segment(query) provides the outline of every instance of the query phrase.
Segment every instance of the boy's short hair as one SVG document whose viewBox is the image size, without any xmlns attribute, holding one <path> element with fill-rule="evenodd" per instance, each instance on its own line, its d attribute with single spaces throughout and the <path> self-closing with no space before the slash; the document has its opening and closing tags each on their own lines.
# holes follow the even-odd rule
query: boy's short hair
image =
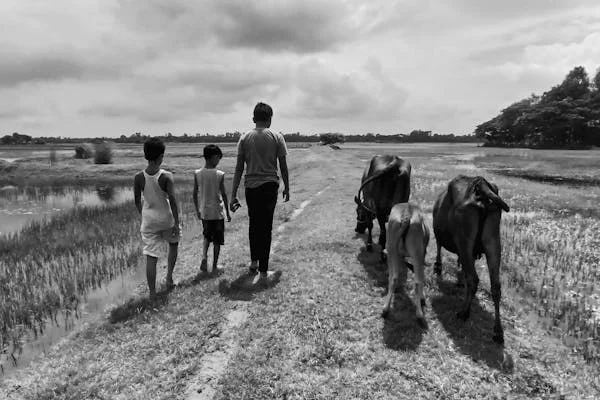
<svg viewBox="0 0 600 400">
<path fill-rule="evenodd" d="M 165 146 L 161 138 L 156 137 L 152 137 L 147 139 L 144 143 L 144 153 L 145 159 L 149 161 L 153 161 L 157 160 L 160 156 L 164 154 L 165 150 Z"/>
<path fill-rule="evenodd" d="M 204 147 L 203 151 L 203 155 L 205 159 L 208 159 L 214 156 L 214 155 L 218 155 L 221 159 L 223 155 L 221 150 L 218 146 L 213 144 L 209 144 Z"/>
<path fill-rule="evenodd" d="M 260 102 L 258 103 L 257 103 L 254 109 L 254 118 L 255 122 L 258 121 L 263 122 L 267 122 L 271 120 L 273 115 L 273 111 L 271 107 L 268 104 Z"/>
</svg>

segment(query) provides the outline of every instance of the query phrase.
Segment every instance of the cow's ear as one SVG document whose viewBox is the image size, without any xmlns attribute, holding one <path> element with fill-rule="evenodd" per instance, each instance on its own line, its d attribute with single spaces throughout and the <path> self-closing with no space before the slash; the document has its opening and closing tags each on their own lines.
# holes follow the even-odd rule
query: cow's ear
<svg viewBox="0 0 600 400">
<path fill-rule="evenodd" d="M 360 205 L 360 200 L 357 195 L 356 197 L 355 195 L 354 200 L 357 205 Z"/>
</svg>

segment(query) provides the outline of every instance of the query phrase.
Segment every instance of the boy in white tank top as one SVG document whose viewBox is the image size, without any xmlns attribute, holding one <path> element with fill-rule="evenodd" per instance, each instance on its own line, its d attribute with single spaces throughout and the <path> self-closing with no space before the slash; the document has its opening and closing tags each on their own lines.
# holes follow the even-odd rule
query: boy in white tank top
<svg viewBox="0 0 600 400">
<path fill-rule="evenodd" d="M 146 272 L 149 289 L 150 298 L 154 299 L 156 295 L 155 285 L 156 277 L 156 266 L 158 258 L 164 251 L 164 245 L 168 242 L 168 267 L 166 279 L 167 290 L 174 287 L 172 276 L 177 257 L 180 234 L 178 207 L 175 196 L 173 174 L 160 168 L 165 150 L 165 146 L 161 139 L 155 137 L 147 139 L 144 145 L 144 155 L 148 163 L 147 167 L 136 175 L 134 181 L 134 194 L 135 204 L 142 217 L 140 232 L 144 245 L 143 252 L 146 256 Z"/>
<path fill-rule="evenodd" d="M 194 171 L 194 180 L 193 199 L 198 218 L 202 221 L 204 241 L 203 242 L 203 254 L 200 268 L 201 272 L 207 272 L 207 254 L 210 243 L 213 243 L 213 254 L 212 273 L 218 273 L 218 260 L 220 252 L 220 246 L 224 244 L 224 210 L 227 217 L 227 222 L 231 221 L 229 210 L 225 205 L 228 201 L 224 184 L 224 172 L 215 168 L 222 157 L 222 151 L 218 146 L 210 144 L 204 147 L 203 151 L 203 155 L 205 159 L 205 167 Z"/>
</svg>

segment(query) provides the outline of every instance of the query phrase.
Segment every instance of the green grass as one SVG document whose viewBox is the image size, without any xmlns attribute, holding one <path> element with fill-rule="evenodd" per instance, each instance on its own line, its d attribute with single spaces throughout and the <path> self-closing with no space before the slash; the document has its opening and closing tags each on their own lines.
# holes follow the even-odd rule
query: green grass
<svg viewBox="0 0 600 400">
<path fill-rule="evenodd" d="M 202 368 L 202 357 L 224 346 L 221 329 L 228 311 L 243 306 L 252 314 L 244 326 L 232 334 L 240 347 L 216 387 L 219 399 L 285 398 L 289 399 L 504 398 L 596 398 L 600 395 L 597 319 L 590 318 L 597 309 L 598 265 L 600 253 L 599 214 L 583 212 L 598 196 L 598 188 L 555 186 L 492 173 L 473 164 L 476 156 L 498 151 L 470 146 L 367 146 L 333 150 L 323 147 L 291 150 L 289 160 L 292 176 L 292 201 L 277 207 L 275 225 L 287 223 L 271 265 L 283 272 L 280 282 L 269 289 L 243 295 L 220 291 L 217 279 L 194 280 L 199 262 L 201 227 L 192 217 L 189 200 L 183 199 L 183 213 L 188 215 L 175 278 L 184 284 L 152 305 L 145 300 L 145 282 L 127 303 L 114 307 L 110 315 L 84 326 L 29 367 L 0 384 L 0 396 L 18 399 L 135 398 L 179 399 Z M 420 202 L 431 224 L 431 208 L 437 195 L 456 174 L 483 174 L 500 187 L 500 195 L 511 205 L 511 212 L 503 215 L 502 314 L 506 342 L 504 348 L 492 343 L 493 312 L 485 263 L 479 262 L 480 289 L 466 324 L 454 318 L 462 299 L 462 290 L 455 287 L 456 256 L 444 252 L 444 273 L 439 281 L 428 268 L 426 289 L 428 329 L 417 326 L 414 307 L 405 293 L 412 289 L 412 275 L 406 288 L 397 294 L 395 319 L 386 321 L 380 318 L 387 275 L 376 254 L 364 251 L 364 237 L 354 235 L 355 211 L 353 199 L 364 166 L 374 153 L 395 152 L 413 163 L 412 200 Z M 246 211 L 244 207 L 228 225 L 221 263 L 227 267 L 221 279 L 232 282 L 245 272 L 242 266 L 248 257 Z M 328 186 L 295 220 L 287 221 L 294 208 Z M 431 239 L 427 259 L 430 264 L 434 261 L 435 240 Z M 180 164 L 179 174 L 189 174 L 194 164 Z"/>
</svg>

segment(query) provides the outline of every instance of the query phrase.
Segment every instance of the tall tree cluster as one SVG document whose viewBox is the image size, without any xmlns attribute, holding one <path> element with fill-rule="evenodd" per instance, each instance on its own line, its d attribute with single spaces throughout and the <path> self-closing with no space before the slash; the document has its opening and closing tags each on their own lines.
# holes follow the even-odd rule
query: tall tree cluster
<svg viewBox="0 0 600 400">
<path fill-rule="evenodd" d="M 563 82 L 539 96 L 534 94 L 527 98 L 516 102 L 501 111 L 496 117 L 477 126 L 475 130 L 475 136 L 486 141 L 487 146 L 521 146 L 539 148 L 583 148 L 593 146 L 600 146 L 600 67 L 596 72 L 595 78 L 591 82 L 583 66 L 577 66 L 567 74 Z"/>
</svg>

